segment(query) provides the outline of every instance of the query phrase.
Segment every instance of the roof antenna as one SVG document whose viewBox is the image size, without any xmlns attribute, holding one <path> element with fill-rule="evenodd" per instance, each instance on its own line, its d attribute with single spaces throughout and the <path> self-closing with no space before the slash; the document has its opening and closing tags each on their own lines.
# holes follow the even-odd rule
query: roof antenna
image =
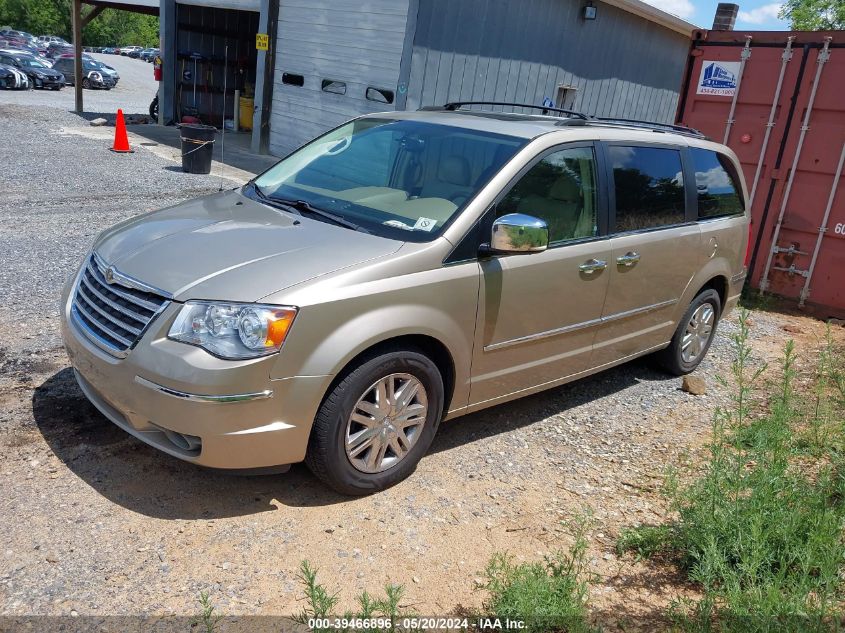
<svg viewBox="0 0 845 633">
<path fill-rule="evenodd" d="M 219 191 L 224 191 L 223 183 L 224 177 L 223 173 L 224 167 L 224 146 L 226 123 L 225 115 L 226 109 L 227 80 L 228 64 L 228 44 L 226 44 L 224 50 L 224 79 L 222 104 L 222 128 L 221 132 L 220 179 Z"/>
</svg>

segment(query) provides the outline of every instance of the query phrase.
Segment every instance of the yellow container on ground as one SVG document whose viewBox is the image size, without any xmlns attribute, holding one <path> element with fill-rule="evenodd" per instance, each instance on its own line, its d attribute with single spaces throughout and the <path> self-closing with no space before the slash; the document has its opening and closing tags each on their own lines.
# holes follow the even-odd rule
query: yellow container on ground
<svg viewBox="0 0 845 633">
<path fill-rule="evenodd" d="M 247 130 L 251 130 L 253 125 L 254 103 L 254 97 L 239 97 L 239 128 Z"/>
</svg>

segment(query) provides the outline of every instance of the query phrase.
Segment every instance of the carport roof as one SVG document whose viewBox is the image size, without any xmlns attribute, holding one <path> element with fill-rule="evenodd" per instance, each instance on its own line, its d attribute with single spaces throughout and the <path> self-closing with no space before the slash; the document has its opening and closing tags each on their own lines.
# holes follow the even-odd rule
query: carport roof
<svg viewBox="0 0 845 633">
<path fill-rule="evenodd" d="M 107 8 L 112 8 L 156 15 L 160 14 L 159 13 L 160 4 L 159 0 L 81 0 L 85 4 Z"/>
</svg>

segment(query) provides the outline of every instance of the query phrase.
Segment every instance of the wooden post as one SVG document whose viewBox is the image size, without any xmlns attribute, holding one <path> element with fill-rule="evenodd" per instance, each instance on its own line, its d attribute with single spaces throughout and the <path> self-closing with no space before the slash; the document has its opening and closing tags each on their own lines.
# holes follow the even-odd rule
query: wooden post
<svg viewBox="0 0 845 633">
<path fill-rule="evenodd" d="M 83 79 L 82 48 L 82 29 L 81 6 L 81 0 L 73 0 L 71 4 L 74 52 L 74 78 L 75 100 L 75 110 L 78 114 L 83 112 L 83 92 L 82 83 Z"/>
</svg>

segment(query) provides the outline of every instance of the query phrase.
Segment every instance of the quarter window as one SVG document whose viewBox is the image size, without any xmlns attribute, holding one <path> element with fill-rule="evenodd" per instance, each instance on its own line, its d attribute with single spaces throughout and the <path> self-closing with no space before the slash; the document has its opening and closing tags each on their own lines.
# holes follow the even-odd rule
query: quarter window
<svg viewBox="0 0 845 633">
<path fill-rule="evenodd" d="M 511 213 L 522 213 L 540 218 L 548 224 L 550 243 L 595 236 L 597 232 L 596 162 L 593 149 L 589 147 L 563 149 L 549 155 L 536 164 L 518 181 L 497 206 L 496 217 Z"/>
<path fill-rule="evenodd" d="M 700 148 L 690 148 L 695 172 L 698 207 L 698 218 L 705 218 L 721 217 L 740 214 L 744 213 L 745 207 L 737 174 L 733 163 L 725 156 L 716 152 Z"/>
<path fill-rule="evenodd" d="M 683 223 L 685 219 L 685 197 L 681 157 L 680 152 L 675 149 L 652 147 L 620 146 L 609 146 L 609 155 L 614 177 L 616 218 L 615 225 L 616 233 L 653 228 Z"/>
</svg>

